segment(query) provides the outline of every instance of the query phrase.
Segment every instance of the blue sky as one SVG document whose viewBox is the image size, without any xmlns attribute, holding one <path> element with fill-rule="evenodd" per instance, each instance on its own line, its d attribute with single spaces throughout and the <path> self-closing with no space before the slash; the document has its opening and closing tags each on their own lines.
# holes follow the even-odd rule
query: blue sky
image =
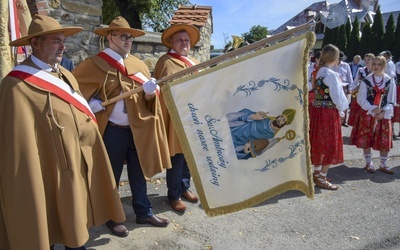
<svg viewBox="0 0 400 250">
<path fill-rule="evenodd" d="M 296 1 L 274 0 L 203 0 L 191 0 L 191 3 L 204 6 L 212 6 L 213 26 L 213 34 L 211 40 L 216 49 L 225 47 L 224 34 L 229 36 L 228 41 L 232 40 L 231 35 L 236 35 L 240 36 L 244 33 L 249 31 L 252 26 L 259 25 L 266 27 L 270 30 L 277 28 L 296 15 L 313 3 L 318 2 L 318 0 L 304 0 Z M 382 12 L 399 11 L 400 9 L 400 0 L 379 0 L 379 4 Z M 328 3 L 337 3 L 341 0 L 332 0 Z M 282 2 L 285 1 L 285 6 L 289 5 L 290 8 L 283 7 Z"/>
</svg>

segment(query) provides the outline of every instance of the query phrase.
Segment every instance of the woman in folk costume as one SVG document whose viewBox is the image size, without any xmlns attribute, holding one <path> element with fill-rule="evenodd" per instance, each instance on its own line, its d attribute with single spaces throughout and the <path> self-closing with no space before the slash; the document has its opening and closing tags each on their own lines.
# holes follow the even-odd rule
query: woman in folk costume
<svg viewBox="0 0 400 250">
<path fill-rule="evenodd" d="M 392 147 L 392 139 L 391 118 L 393 115 L 393 105 L 396 101 L 396 92 L 394 80 L 384 73 L 386 63 L 386 59 L 382 56 L 378 56 L 374 58 L 372 66 L 373 74 L 368 75 L 362 82 L 358 91 L 357 100 L 361 107 L 362 111 L 356 132 L 351 134 L 351 140 L 357 148 L 362 148 L 366 165 L 364 169 L 370 173 L 374 173 L 374 167 L 371 159 L 372 157 L 371 148 L 380 151 L 380 163 L 379 168 L 383 173 L 393 174 L 393 172 L 386 164 L 389 152 Z"/>
<path fill-rule="evenodd" d="M 111 161 L 116 183 L 119 183 L 124 166 L 125 161 L 126 163 L 129 183 L 133 198 L 132 203 L 133 209 L 136 216 L 136 224 L 150 224 L 157 227 L 165 227 L 169 224 L 168 220 L 157 216 L 153 212 L 151 203 L 147 195 L 147 187 L 146 178 L 150 178 L 166 169 L 171 167 L 165 129 L 163 121 L 159 99 L 157 95 L 158 87 L 154 80 L 150 79 L 150 71 L 144 62 L 130 54 L 133 38 L 144 35 L 143 31 L 131 28 L 129 24 L 122 16 L 113 19 L 108 27 L 94 30 L 95 34 L 106 37 L 110 46 L 96 55 L 80 63 L 72 72 L 79 83 L 83 95 L 96 115 L 101 133 Z M 114 234 L 121 237 L 127 236 L 129 232 L 123 224 L 110 221 L 106 224 Z M 143 90 L 103 107 L 101 103 L 136 88 L 143 86 Z"/>
<path fill-rule="evenodd" d="M 309 91 L 308 97 L 309 105 L 309 112 L 311 112 L 312 106 L 312 102 L 314 101 L 315 97 L 314 89 L 315 87 L 316 76 L 318 72 L 319 67 L 318 67 L 320 59 L 321 52 L 319 51 L 317 52 L 316 52 L 313 58 L 314 58 L 314 62 L 312 68 L 308 69 L 310 70 L 309 83 L 308 82 Z"/>
<path fill-rule="evenodd" d="M 331 69 L 337 65 L 339 58 L 339 50 L 335 45 L 328 44 L 322 49 L 316 83 L 315 94 L 315 98 L 310 116 L 310 131 L 311 153 L 311 161 L 314 166 L 314 174 L 313 178 L 316 185 L 321 188 L 332 190 L 336 190 L 340 187 L 332 184 L 327 178 L 327 172 L 332 164 L 338 164 L 343 162 L 343 146 L 341 126 L 341 120 L 344 116 L 344 112 L 348 107 L 348 102 L 343 90 L 339 76 L 340 75 Z"/>
<path fill-rule="evenodd" d="M 353 126 L 353 130 L 359 120 L 359 115 L 362 110 L 360 106 L 357 101 L 357 95 L 360 84 L 365 77 L 372 73 L 372 62 L 375 57 L 373 53 L 367 53 L 364 57 L 364 61 L 366 65 L 365 67 L 359 67 L 357 71 L 353 82 L 349 85 L 349 89 L 350 93 L 352 96 L 352 98 L 350 106 L 350 112 L 348 120 L 348 125 Z M 350 144 L 352 142 L 348 142 L 350 146 L 355 144 Z"/>
<path fill-rule="evenodd" d="M 160 79 L 165 76 L 175 73 L 184 69 L 195 65 L 199 63 L 196 59 L 190 56 L 190 49 L 196 45 L 200 38 L 200 32 L 195 26 L 184 24 L 179 24 L 171 26 L 164 31 L 161 38 L 162 43 L 170 50 L 159 59 L 156 65 L 154 75 L 155 79 Z M 171 206 L 175 211 L 182 212 L 186 211 L 186 206 L 181 200 L 180 196 L 193 203 L 198 202 L 198 197 L 189 190 L 191 176 L 177 135 L 171 118 L 161 95 L 162 111 L 167 132 L 169 149 L 171 156 L 172 169 L 167 169 L 167 176 L 166 174 L 168 193 L 167 195 L 170 202 Z"/>
<path fill-rule="evenodd" d="M 392 138 L 395 139 L 397 135 L 399 138 L 400 136 L 400 75 L 400 61 L 396 63 L 396 71 L 399 72 L 398 74 L 397 72 L 396 91 L 396 103 L 394 106 L 394 114 L 391 120 L 392 124 Z M 399 123 L 399 134 L 396 135 L 394 131 L 394 125 L 395 123 Z"/>
<path fill-rule="evenodd" d="M 88 228 L 101 225 L 110 219 L 119 222 L 126 220 L 114 179 L 109 159 L 96 123 L 96 119 L 85 100 L 80 94 L 77 82 L 71 73 L 60 65 L 64 48 L 65 37 L 79 32 L 83 29 L 79 27 L 63 27 L 51 17 L 36 15 L 32 19 L 27 36 L 11 42 L 11 46 L 31 45 L 32 55 L 17 66 L 4 78 L 0 86 L 0 159 L 0 249 L 24 250 L 29 249 L 47 250 L 56 243 L 64 244 L 67 249 L 85 249 L 84 244 L 89 238 Z"/>
</svg>

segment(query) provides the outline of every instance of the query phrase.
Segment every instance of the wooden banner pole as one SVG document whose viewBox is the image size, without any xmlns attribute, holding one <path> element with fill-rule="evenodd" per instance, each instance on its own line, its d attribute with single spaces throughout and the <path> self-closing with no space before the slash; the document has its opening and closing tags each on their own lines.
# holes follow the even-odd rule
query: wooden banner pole
<svg viewBox="0 0 400 250">
<path fill-rule="evenodd" d="M 265 46 L 265 45 L 278 42 L 294 36 L 297 33 L 303 32 L 309 29 L 315 25 L 315 21 L 312 21 L 292 29 L 279 33 L 275 35 L 258 41 L 222 55 L 215 57 L 211 59 L 188 68 L 182 70 L 173 74 L 166 76 L 156 81 L 159 85 L 165 83 L 192 73 L 199 70 L 203 69 L 222 62 L 227 60 L 260 48 Z M 143 91 L 143 87 L 138 87 L 106 101 L 101 104 L 102 106 L 106 106 L 113 103 L 130 96 L 135 93 Z"/>
</svg>

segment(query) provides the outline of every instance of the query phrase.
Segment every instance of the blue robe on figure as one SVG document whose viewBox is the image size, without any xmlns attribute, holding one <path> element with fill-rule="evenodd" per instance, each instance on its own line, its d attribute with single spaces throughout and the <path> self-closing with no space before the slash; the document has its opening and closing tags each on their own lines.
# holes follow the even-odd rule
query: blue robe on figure
<svg viewBox="0 0 400 250">
<path fill-rule="evenodd" d="M 250 116 L 257 113 L 247 109 L 243 109 L 240 111 L 227 114 L 228 121 L 230 128 L 233 142 L 236 152 L 238 159 L 247 159 L 251 157 L 251 153 L 244 153 L 244 145 L 250 141 L 258 139 L 270 139 L 274 137 L 276 131 L 272 129 L 271 124 L 273 120 L 266 118 L 262 120 L 251 120 Z"/>
</svg>

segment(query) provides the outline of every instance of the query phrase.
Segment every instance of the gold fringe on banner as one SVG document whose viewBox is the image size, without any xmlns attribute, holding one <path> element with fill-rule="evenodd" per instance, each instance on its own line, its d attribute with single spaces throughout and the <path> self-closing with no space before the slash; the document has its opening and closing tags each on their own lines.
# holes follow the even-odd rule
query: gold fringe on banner
<svg viewBox="0 0 400 250">
<path fill-rule="evenodd" d="M 303 110 L 305 124 L 304 125 L 306 131 L 305 135 L 307 160 L 307 166 L 310 166 L 307 170 L 308 179 L 309 181 L 309 185 L 312 189 L 312 194 L 309 196 L 306 194 L 309 198 L 314 199 L 314 184 L 312 176 L 313 172 L 311 166 L 310 145 L 310 140 L 308 132 L 310 128 L 308 106 L 309 106 L 308 99 L 308 64 L 310 60 L 309 55 L 309 51 L 314 47 L 315 43 L 316 37 L 314 32 L 308 31 L 306 35 L 307 39 L 306 47 L 304 48 L 303 57 L 303 63 L 302 61 L 303 67 L 303 89 L 305 90 L 303 94 L 304 101 Z"/>
<path fill-rule="evenodd" d="M 237 211 L 253 206 L 282 193 L 289 190 L 297 190 L 302 192 L 310 199 L 314 199 L 314 190 L 312 178 L 312 171 L 310 162 L 309 131 L 308 97 L 307 74 L 308 69 L 307 65 L 309 60 L 308 55 L 309 50 L 314 46 L 315 40 L 315 33 L 308 31 L 299 36 L 290 38 L 286 37 L 284 41 L 278 43 L 271 46 L 265 46 L 261 49 L 253 51 L 242 58 L 237 58 L 233 61 L 224 63 L 204 71 L 184 77 L 169 83 L 162 86 L 162 91 L 166 105 L 168 109 L 183 150 L 187 162 L 190 169 L 197 192 L 199 194 L 204 210 L 208 216 L 215 216 Z M 202 75 L 210 73 L 238 62 L 246 60 L 250 57 L 283 47 L 295 42 L 303 39 L 307 39 L 302 53 L 303 83 L 303 94 L 304 102 L 302 107 L 304 116 L 304 136 L 305 140 L 307 172 L 308 185 L 300 181 L 290 181 L 283 183 L 253 197 L 249 199 L 227 206 L 212 208 L 209 205 L 205 196 L 205 191 L 202 185 L 199 172 L 196 167 L 195 158 L 193 154 L 176 106 L 174 100 L 171 88 L 172 87 L 185 81 L 189 81 L 195 77 L 201 77 Z"/>
</svg>

